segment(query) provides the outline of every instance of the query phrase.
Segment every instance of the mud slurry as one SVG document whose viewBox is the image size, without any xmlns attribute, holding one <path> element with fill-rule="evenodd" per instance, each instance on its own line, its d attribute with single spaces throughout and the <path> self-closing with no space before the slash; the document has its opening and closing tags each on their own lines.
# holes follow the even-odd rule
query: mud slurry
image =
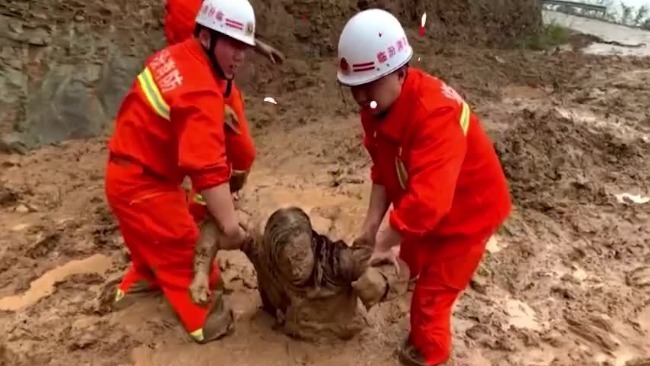
<svg viewBox="0 0 650 366">
<path fill-rule="evenodd" d="M 463 365 L 641 365 L 650 351 L 650 294 L 649 204 L 618 203 L 616 193 L 650 194 L 647 110 L 641 103 L 650 99 L 650 90 L 643 81 L 647 62 L 574 56 L 547 56 L 500 53 L 498 59 L 484 57 L 493 51 L 475 51 L 477 59 L 492 60 L 495 71 L 510 64 L 541 71 L 550 63 L 565 64 L 564 76 L 532 77 L 513 72 L 510 80 L 497 72 L 485 85 L 502 85 L 497 96 L 463 84 L 480 78 L 466 65 L 476 61 L 466 57 L 437 55 L 421 63 L 426 70 L 447 61 L 466 71 L 461 78 L 449 77 L 471 100 L 482 100 L 475 108 L 481 113 L 504 165 L 516 204 L 514 214 L 493 241 L 469 290 L 456 306 L 454 324 L 456 360 Z M 0 353 L 7 364 L 173 365 L 190 363 L 208 366 L 215 358 L 231 364 L 395 365 L 393 349 L 408 329 L 408 297 L 371 309 L 365 330 L 351 341 L 313 344 L 294 341 L 272 330 L 273 319 L 262 312 L 254 272 L 242 253 L 229 252 L 218 255 L 227 286 L 227 301 L 236 313 L 236 331 L 231 337 L 203 347 L 187 342 L 165 302 L 155 294 L 120 312 L 110 313 L 106 305 L 111 299 L 112 287 L 127 264 L 118 230 L 103 200 L 104 141 L 65 143 L 20 156 L 3 156 L 0 180 L 4 199 L 0 214 L 2 253 L 0 263 L 1 302 L 13 296 L 39 290 L 30 303 L 6 308 L 0 315 L 0 323 L 6 331 Z M 365 211 L 368 159 L 360 144 L 357 117 L 316 116 L 308 125 L 294 122 L 301 113 L 299 98 L 293 108 L 278 112 L 278 120 L 254 131 L 260 155 L 243 195 L 250 206 L 266 216 L 281 206 L 298 205 L 310 214 L 315 228 L 321 233 L 351 241 Z M 51 290 L 33 281 L 72 260 L 81 260 L 101 254 L 112 266 L 99 274 L 95 263 L 58 280 Z M 267 106 L 253 99 L 249 104 L 251 119 L 270 114 Z M 332 110 L 342 102 L 334 95 L 323 95 Z"/>
<path fill-rule="evenodd" d="M 455 357 L 460 365 L 645 365 L 650 349 L 650 204 L 620 203 L 615 197 L 622 192 L 650 196 L 649 136 L 650 60 L 445 47 L 416 35 L 417 66 L 443 77 L 465 95 L 482 117 L 503 162 L 516 206 L 511 218 L 489 245 L 489 250 L 468 291 L 455 307 Z M 221 341 L 202 346 L 188 342 L 165 302 L 154 294 L 119 312 L 109 312 L 114 286 L 129 262 L 118 230 L 103 197 L 103 175 L 106 158 L 105 139 L 55 145 L 23 155 L 0 155 L 0 305 L 0 365 L 210 365 L 217 361 L 233 365 L 395 365 L 394 349 L 408 330 L 408 297 L 372 308 L 364 331 L 351 341 L 313 344 L 295 341 L 272 330 L 273 319 L 262 312 L 254 272 L 242 252 L 220 253 L 219 260 L 226 282 L 227 301 L 236 313 L 236 332 Z M 368 158 L 361 146 L 359 123 L 347 96 L 335 86 L 333 62 L 301 59 L 301 51 L 317 57 L 331 52 L 331 39 L 320 39 L 313 45 L 292 44 L 286 67 L 271 73 L 266 64 L 244 76 L 247 108 L 253 126 L 259 156 L 243 195 L 265 217 L 281 206 L 297 205 L 306 210 L 318 232 L 351 242 L 365 211 L 368 187 Z M 260 21 L 270 26 L 311 6 L 307 0 L 292 8 L 281 2 L 261 6 L 267 10 L 281 10 L 284 16 Z M 327 32 L 316 26 L 330 22 L 323 16 L 305 25 L 295 25 L 294 32 L 312 38 Z M 128 13 L 141 18 L 152 11 L 147 1 L 131 2 L 136 9 Z M 9 17 L 28 11 L 13 3 L 0 9 Z M 74 4 L 55 11 L 72 20 Z M 274 96 L 279 105 L 263 104 L 264 96 Z M 270 40 L 277 45 L 286 40 L 271 34 Z M 143 32 L 155 25 L 145 24 L 136 31 Z M 38 9 L 47 9 L 46 2 L 38 2 Z M 111 29 L 96 22 L 103 32 Z"/>
</svg>

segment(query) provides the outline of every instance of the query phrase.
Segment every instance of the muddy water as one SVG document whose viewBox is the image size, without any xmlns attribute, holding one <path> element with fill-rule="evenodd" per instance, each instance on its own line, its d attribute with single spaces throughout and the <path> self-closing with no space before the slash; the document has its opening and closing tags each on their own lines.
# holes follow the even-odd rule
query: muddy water
<svg viewBox="0 0 650 366">
<path fill-rule="evenodd" d="M 97 254 L 80 260 L 74 260 L 47 272 L 37 279 L 30 283 L 30 287 L 25 293 L 17 295 L 5 297 L 0 300 L 0 310 L 9 311 L 14 311 L 26 308 L 34 304 L 44 297 L 51 295 L 54 291 L 56 283 L 61 281 L 71 275 L 77 274 L 92 273 L 103 274 L 110 269 L 112 262 L 110 258 L 106 256 Z"/>
<path fill-rule="evenodd" d="M 650 32 L 639 29 L 624 26 L 576 16 L 552 11 L 544 11 L 543 16 L 544 22 L 548 24 L 557 24 L 580 32 L 597 36 L 608 41 L 616 41 L 625 44 L 638 44 L 645 43 L 644 47 L 634 48 L 623 47 L 606 44 L 595 43 L 586 48 L 584 52 L 595 54 L 615 54 L 635 56 L 650 56 Z"/>
</svg>

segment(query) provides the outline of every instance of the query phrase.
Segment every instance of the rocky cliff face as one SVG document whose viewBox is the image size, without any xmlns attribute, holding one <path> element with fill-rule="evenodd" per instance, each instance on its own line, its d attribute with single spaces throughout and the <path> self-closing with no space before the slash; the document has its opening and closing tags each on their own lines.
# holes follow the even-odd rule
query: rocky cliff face
<svg viewBox="0 0 650 366">
<path fill-rule="evenodd" d="M 48 0 L 0 0 L 0 151 L 21 151 L 69 139 L 86 138 L 102 134 L 111 124 L 123 95 L 132 82 L 147 54 L 165 44 L 162 33 L 163 1 L 146 0 L 90 1 Z M 347 19 L 358 10 L 369 7 L 381 7 L 393 11 L 407 25 L 416 28 L 422 13 L 426 11 L 428 17 L 427 36 L 439 40 L 441 46 L 451 42 L 474 42 L 483 44 L 506 45 L 514 38 L 537 30 L 541 22 L 538 0 L 460 0 L 455 2 L 412 0 L 387 1 L 315 0 L 286 0 L 266 1 L 254 0 L 260 30 L 263 36 L 284 51 L 291 59 L 306 59 L 331 56 L 335 51 L 338 33 Z M 242 75 L 241 82 L 244 88 L 249 77 Z"/>
</svg>

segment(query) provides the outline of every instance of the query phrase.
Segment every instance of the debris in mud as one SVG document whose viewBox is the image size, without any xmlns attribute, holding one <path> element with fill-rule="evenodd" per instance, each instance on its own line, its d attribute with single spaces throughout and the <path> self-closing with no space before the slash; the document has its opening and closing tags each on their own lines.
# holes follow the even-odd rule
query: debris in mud
<svg viewBox="0 0 650 366">
<path fill-rule="evenodd" d="M 0 208 L 8 207 L 14 205 L 18 202 L 19 198 L 19 194 L 15 192 L 6 187 L 4 187 L 1 183 L 0 185 Z"/>
<path fill-rule="evenodd" d="M 521 120 L 514 128 L 505 132 L 496 139 L 496 148 L 507 176 L 514 198 L 520 207 L 531 208 L 544 213 L 562 213 L 568 206 L 579 202 L 587 204 L 610 205 L 612 200 L 605 188 L 607 182 L 614 181 L 635 185 L 650 181 L 647 176 L 638 172 L 650 170 L 650 163 L 644 156 L 650 153 L 650 146 L 642 143 L 627 142 L 604 131 L 599 131 L 564 117 L 554 109 L 543 114 L 526 109 L 514 116 Z M 637 183 L 631 180 L 638 177 Z"/>
<path fill-rule="evenodd" d="M 624 366 L 650 366 L 650 357 L 640 357 L 632 360 L 627 361 Z"/>
<path fill-rule="evenodd" d="M 641 266 L 627 273 L 626 278 L 626 285 L 636 288 L 643 288 L 650 287 L 650 266 Z"/>
<path fill-rule="evenodd" d="M 647 45 L 644 43 L 628 44 L 615 41 L 609 41 L 595 35 L 575 32 L 571 36 L 569 42 L 573 50 L 576 51 L 583 49 L 587 47 L 593 43 L 598 43 L 605 44 L 622 47 L 631 48 L 639 48 Z"/>
<path fill-rule="evenodd" d="M 646 197 L 641 195 L 635 195 L 628 193 L 624 193 L 620 194 L 616 194 L 616 197 L 619 203 L 625 203 L 644 204 L 650 202 L 650 197 Z"/>
<path fill-rule="evenodd" d="M 35 259 L 40 258 L 46 256 L 53 250 L 57 247 L 59 243 L 62 235 L 58 232 L 53 232 L 45 235 L 25 250 L 25 255 L 31 259 Z"/>
</svg>

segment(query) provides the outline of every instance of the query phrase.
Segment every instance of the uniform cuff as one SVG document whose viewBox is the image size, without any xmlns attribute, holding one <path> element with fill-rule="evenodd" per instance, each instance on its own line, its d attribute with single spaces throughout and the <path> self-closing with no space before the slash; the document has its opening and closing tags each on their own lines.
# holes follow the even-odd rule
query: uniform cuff
<svg viewBox="0 0 650 366">
<path fill-rule="evenodd" d="M 426 234 L 426 231 L 414 231 L 401 219 L 399 211 L 392 209 L 389 215 L 389 223 L 391 227 L 395 230 L 404 238 L 413 238 L 420 237 Z"/>
<path fill-rule="evenodd" d="M 218 186 L 222 184 L 227 182 L 230 178 L 230 168 L 226 166 L 216 168 L 204 171 L 192 173 L 190 176 L 192 183 L 192 187 L 199 193 L 206 189 Z"/>
</svg>

